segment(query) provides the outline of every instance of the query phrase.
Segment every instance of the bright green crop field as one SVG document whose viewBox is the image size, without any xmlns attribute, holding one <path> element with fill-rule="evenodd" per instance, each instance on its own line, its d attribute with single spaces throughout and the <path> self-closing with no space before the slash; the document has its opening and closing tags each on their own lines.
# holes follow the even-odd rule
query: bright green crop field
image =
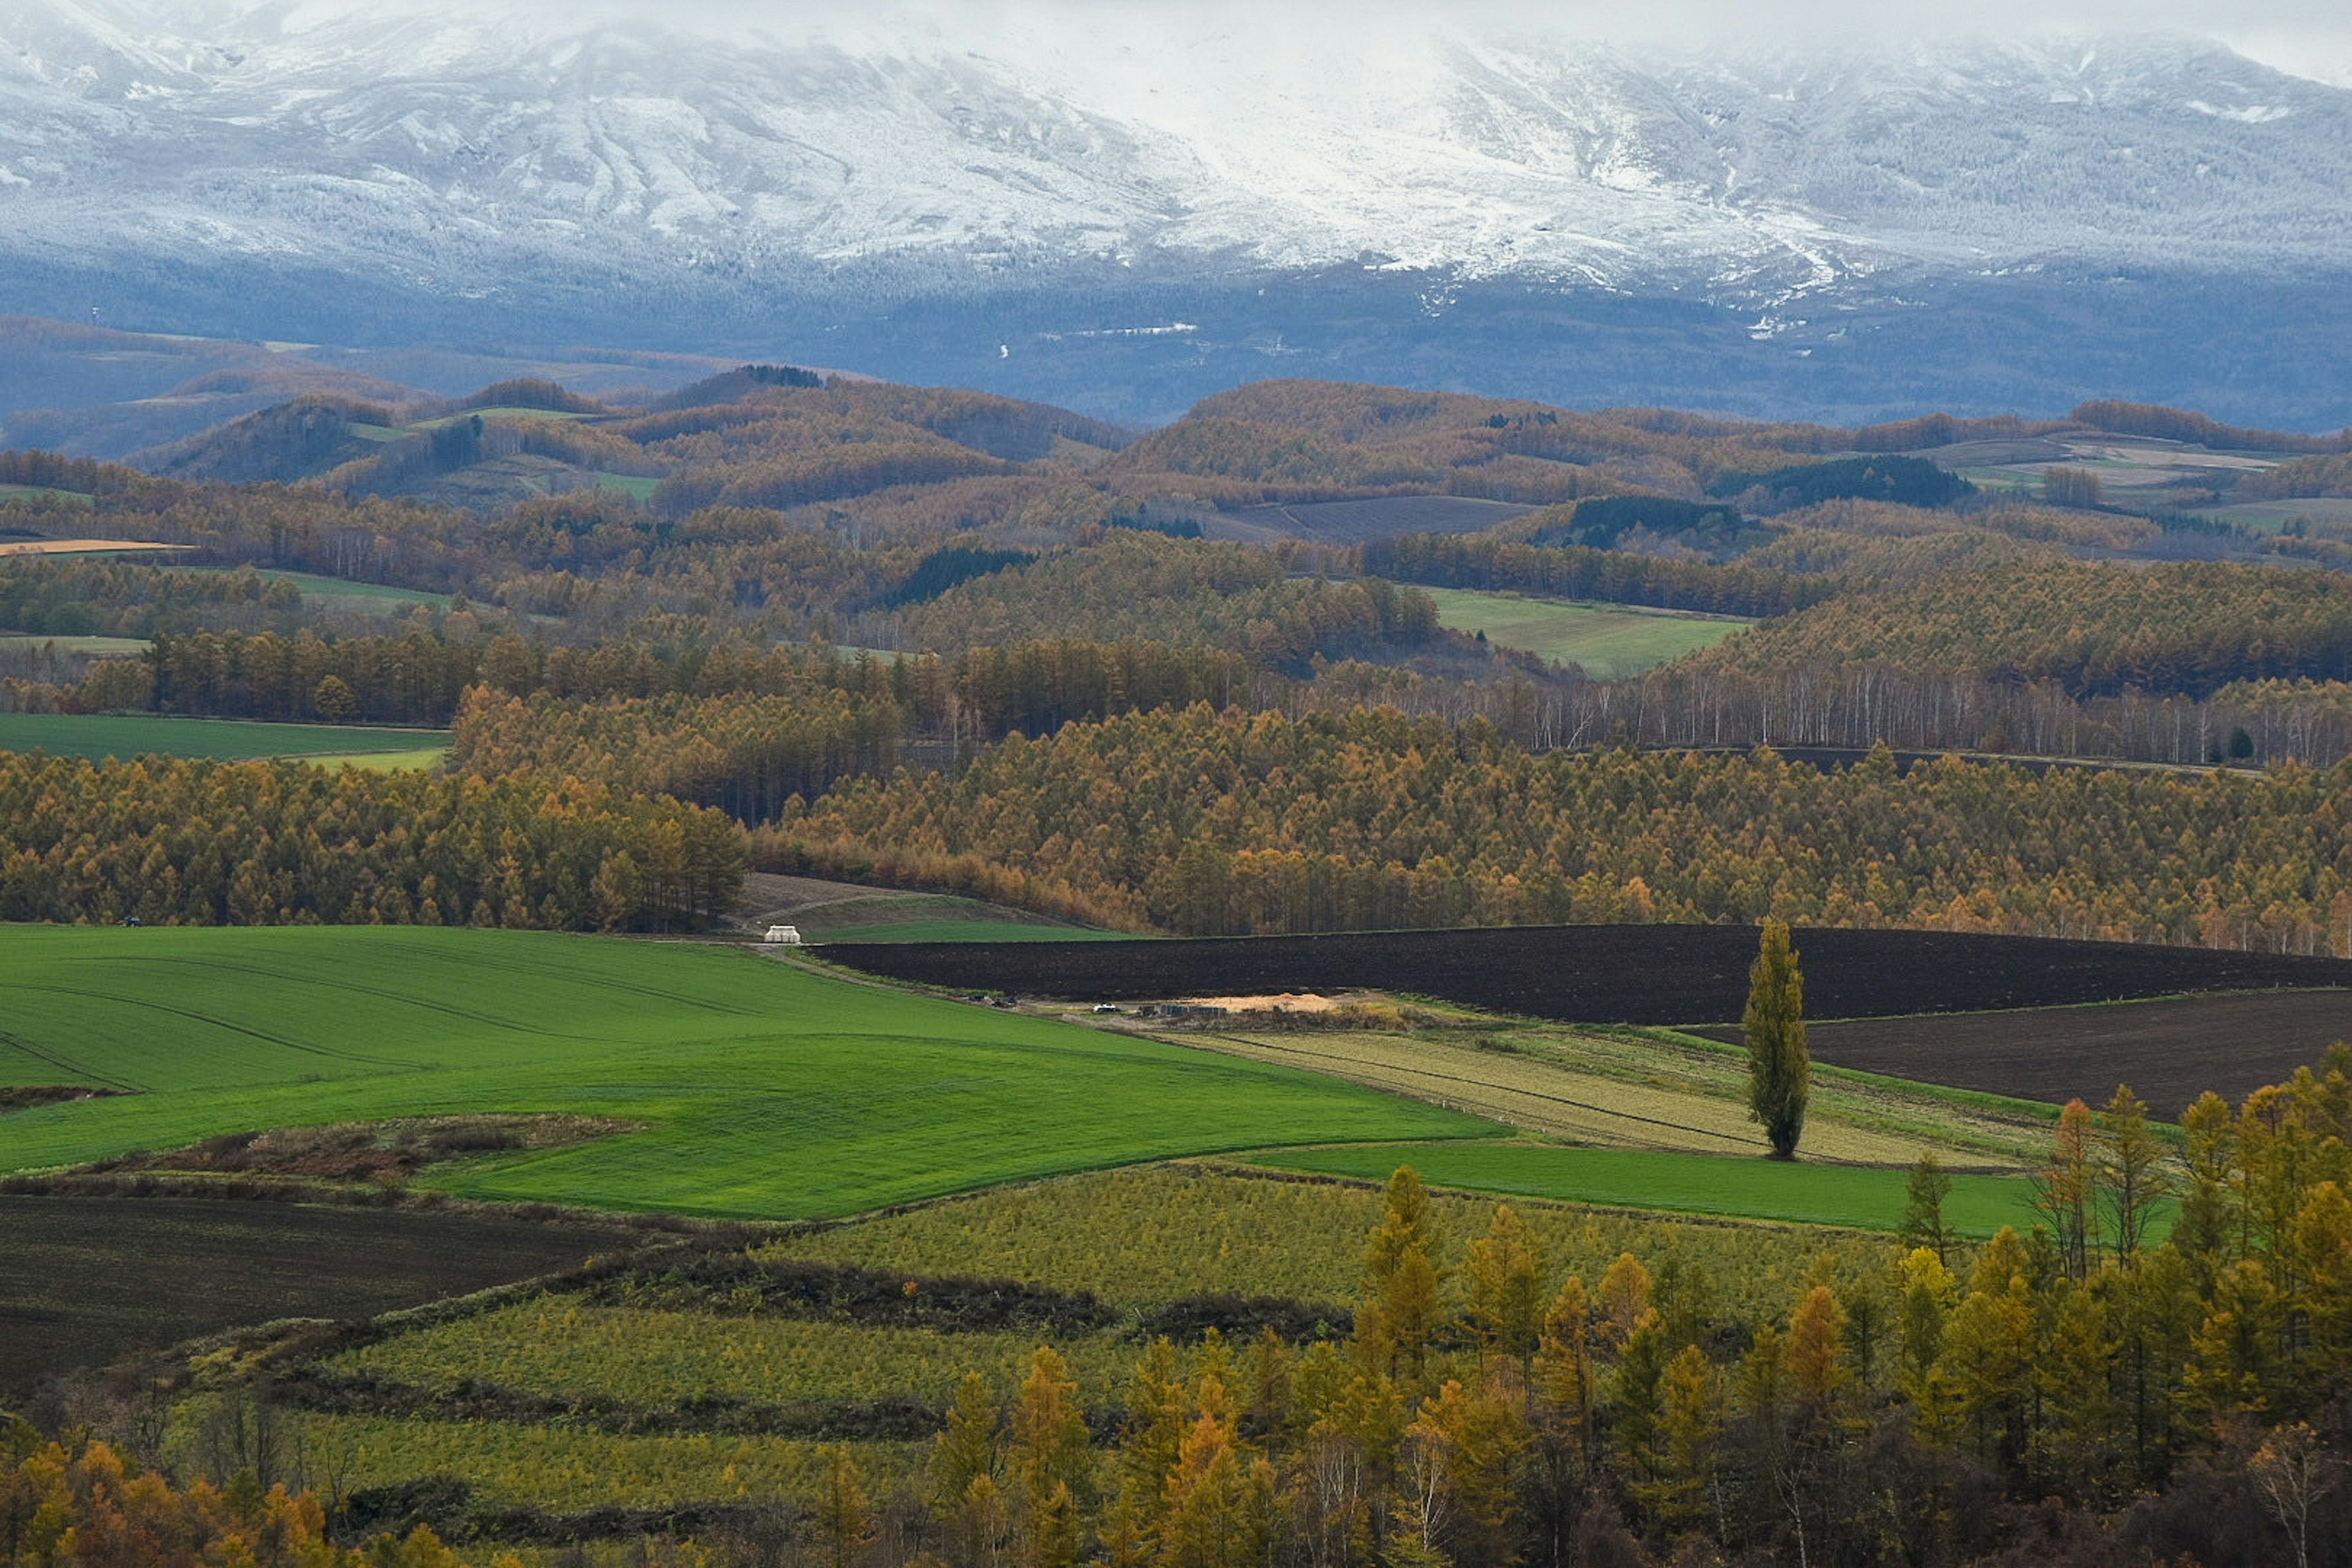
<svg viewBox="0 0 2352 1568">
<path fill-rule="evenodd" d="M 535 933 L 408 928 L 152 929 L 0 927 L 0 1085 L 89 1084 L 141 1091 L 11 1112 L 0 1126 L 0 1169 L 50 1168 L 244 1130 L 467 1112 L 568 1112 L 625 1119 L 643 1130 L 590 1143 L 492 1156 L 429 1172 L 430 1184 L 469 1197 L 750 1217 L 824 1216 L 1011 1181 L 1186 1154 L 1297 1144 L 1496 1136 L 1492 1123 L 1295 1070 L 832 978 L 732 948 Z"/>
<path fill-rule="evenodd" d="M 1528 651 L 1553 661 L 1577 663 L 1596 679 L 1620 679 L 1636 674 L 1694 650 L 1712 646 L 1748 626 L 1743 620 L 1675 614 L 1629 605 L 1542 599 L 1471 590 L 1425 587 L 1420 590 L 1435 600 L 1442 626 L 1469 635 L 1483 630 L 1493 645 Z"/>
<path fill-rule="evenodd" d="M 1434 1186 L 1618 1206 L 1891 1231 L 1898 1227 L 1906 1205 L 1906 1171 L 1651 1151 L 1464 1143 L 1448 1146 L 1326 1149 L 1255 1156 L 1251 1163 L 1271 1168 L 1383 1180 L 1400 1164 L 1411 1163 Z M 1989 1237 L 2005 1224 L 2025 1229 L 2032 1221 L 2030 1184 L 2025 1177 L 1958 1174 L 1945 1205 L 1947 1223 L 1962 1235 Z"/>
<path fill-rule="evenodd" d="M 45 752 L 53 756 L 127 759 L 149 753 L 231 761 L 286 757 L 348 760 L 365 765 L 426 767 L 436 762 L 446 743 L 446 731 L 325 725 L 186 718 L 145 714 L 80 715 L 0 713 L 0 751 Z"/>
</svg>

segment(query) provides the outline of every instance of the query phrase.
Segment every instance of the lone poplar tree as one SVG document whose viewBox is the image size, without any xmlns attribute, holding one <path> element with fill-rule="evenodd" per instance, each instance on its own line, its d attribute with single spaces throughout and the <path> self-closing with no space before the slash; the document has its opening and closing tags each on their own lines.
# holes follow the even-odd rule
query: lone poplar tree
<svg viewBox="0 0 2352 1568">
<path fill-rule="evenodd" d="M 1749 1053 L 1751 1115 L 1763 1125 L 1774 1159 L 1793 1159 L 1802 1130 L 1810 1089 L 1810 1059 L 1802 1012 L 1802 980 L 1786 922 L 1768 918 L 1764 923 L 1759 953 L 1751 970 L 1750 989 L 1742 1025 Z"/>
</svg>

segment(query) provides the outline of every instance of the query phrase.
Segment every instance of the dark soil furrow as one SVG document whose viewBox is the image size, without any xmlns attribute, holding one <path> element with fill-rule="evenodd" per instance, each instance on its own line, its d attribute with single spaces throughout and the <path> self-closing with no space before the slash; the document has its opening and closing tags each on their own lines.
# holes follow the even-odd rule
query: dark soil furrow
<svg viewBox="0 0 2352 1568">
<path fill-rule="evenodd" d="M 824 957 L 879 974 L 943 987 L 1113 1002 L 1201 995 L 1366 989 L 1425 995 L 1501 1012 L 1576 1022 L 1671 1026 L 1737 1023 L 1743 1009 L 1759 934 L 1752 927 L 1599 925 L 1337 934 L 1120 943 L 826 944 Z M 1811 928 L 1797 932 L 1811 1017 L 1856 1018 L 2053 1006 L 2210 992 L 2352 986 L 2352 961 L 2198 949 L 1948 932 Z"/>
</svg>

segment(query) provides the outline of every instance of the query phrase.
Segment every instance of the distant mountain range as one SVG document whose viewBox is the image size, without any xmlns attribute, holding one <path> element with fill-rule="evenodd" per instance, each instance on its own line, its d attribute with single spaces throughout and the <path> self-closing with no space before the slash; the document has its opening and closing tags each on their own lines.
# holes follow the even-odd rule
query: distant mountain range
<svg viewBox="0 0 2352 1568">
<path fill-rule="evenodd" d="M 1131 422 L 1170 416 L 1204 392 L 1267 374 L 1339 374 L 1597 403 L 1669 402 L 1751 413 L 1851 418 L 1948 408 L 2061 407 L 2098 394 L 2189 403 L 2226 417 L 2309 428 L 2352 423 L 2352 91 L 2285 76 L 2202 41 L 2159 38 L 1644 57 L 1523 37 L 1394 33 L 1300 55 L 1249 37 L 1154 38 L 1139 21 L 1086 40 L 1016 17 L 983 39 L 883 31 L 822 41 L 396 10 L 194 5 L 169 22 L 117 0 L 0 0 L 0 309 L 117 326 L 379 346 L 437 340 L 508 352 L 566 342 L 777 357 L 1055 399 Z"/>
</svg>

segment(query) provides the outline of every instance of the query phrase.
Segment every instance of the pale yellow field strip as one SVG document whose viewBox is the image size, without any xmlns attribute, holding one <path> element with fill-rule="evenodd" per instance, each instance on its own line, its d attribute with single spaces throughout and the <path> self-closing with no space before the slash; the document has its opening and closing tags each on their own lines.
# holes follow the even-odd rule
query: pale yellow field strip
<svg viewBox="0 0 2352 1568">
<path fill-rule="evenodd" d="M 122 540 L 76 539 L 0 540 L 0 555 L 58 555 L 123 551 L 191 551 L 194 546 Z"/>
<path fill-rule="evenodd" d="M 1180 1043 L 1295 1066 L 1476 1114 L 1530 1132 L 1598 1145 L 1729 1152 L 1759 1152 L 1766 1145 L 1742 1103 L 1732 1099 L 1662 1089 L 1562 1068 L 1527 1057 L 1378 1033 L 1219 1034 L 1163 1036 Z M 1818 1158 L 1880 1164 L 1909 1164 L 1932 1145 L 1925 1140 L 1815 1118 L 1806 1128 L 1805 1151 Z"/>
</svg>

